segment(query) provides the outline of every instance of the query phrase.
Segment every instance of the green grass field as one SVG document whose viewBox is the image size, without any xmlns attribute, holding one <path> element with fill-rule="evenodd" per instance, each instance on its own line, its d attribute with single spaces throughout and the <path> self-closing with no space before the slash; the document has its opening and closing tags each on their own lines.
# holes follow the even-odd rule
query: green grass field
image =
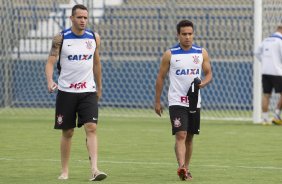
<svg viewBox="0 0 282 184">
<path fill-rule="evenodd" d="M 194 178 L 190 183 L 199 184 L 225 184 L 229 183 L 240 184 L 276 184 L 282 182 L 282 127 L 276 126 L 267 126 L 255 125 L 249 122 L 208 121 L 203 120 L 201 126 L 201 134 L 194 139 L 194 150 L 191 165 L 191 171 Z M 60 169 L 60 156 L 59 149 L 60 131 L 53 130 L 53 112 L 41 113 L 30 115 L 23 110 L 22 114 L 13 115 L 4 112 L 0 113 L 0 184 L 50 184 L 65 183 L 69 184 L 92 183 L 88 181 L 90 174 L 87 152 L 85 145 L 85 135 L 83 129 L 76 129 L 73 139 L 70 167 L 70 179 L 66 181 L 57 181 Z M 98 128 L 99 144 L 99 168 L 108 174 L 108 179 L 99 183 L 124 184 L 162 184 L 181 183 L 176 174 L 177 165 L 175 159 L 173 148 L 174 144 L 174 137 L 172 136 L 168 118 L 130 118 L 101 116 Z"/>
</svg>

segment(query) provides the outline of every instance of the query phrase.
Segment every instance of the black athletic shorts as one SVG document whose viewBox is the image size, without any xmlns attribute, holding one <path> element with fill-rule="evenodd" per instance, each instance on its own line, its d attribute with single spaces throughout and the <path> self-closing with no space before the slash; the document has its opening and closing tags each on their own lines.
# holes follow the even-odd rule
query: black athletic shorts
<svg viewBox="0 0 282 184">
<path fill-rule="evenodd" d="M 271 94 L 273 89 L 275 89 L 275 93 L 282 93 L 282 76 L 265 75 L 262 75 L 262 79 L 263 93 L 267 94 Z"/>
<path fill-rule="evenodd" d="M 172 133 L 174 136 L 176 132 L 181 131 L 187 131 L 188 133 L 195 134 L 199 134 L 200 130 L 200 108 L 197 108 L 196 113 L 193 113 L 193 115 L 188 111 L 188 107 L 180 106 L 170 106 L 169 109 L 170 118 L 172 127 Z"/>
<path fill-rule="evenodd" d="M 55 125 L 54 128 L 57 129 L 63 129 L 65 130 L 77 127 L 81 127 L 84 124 L 90 122 L 97 123 L 98 121 L 98 107 L 97 96 L 96 92 L 74 93 L 66 92 L 58 90 L 56 101 Z M 78 120 L 77 125 L 76 124 L 76 120 Z"/>
</svg>

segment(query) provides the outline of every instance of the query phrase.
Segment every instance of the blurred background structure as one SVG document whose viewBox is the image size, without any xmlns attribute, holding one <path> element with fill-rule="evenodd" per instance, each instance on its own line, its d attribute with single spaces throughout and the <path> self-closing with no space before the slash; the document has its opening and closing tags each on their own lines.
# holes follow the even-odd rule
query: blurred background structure
<svg viewBox="0 0 282 184">
<path fill-rule="evenodd" d="M 89 28 L 93 29 L 100 34 L 102 40 L 100 53 L 103 69 L 103 95 L 100 105 L 102 115 L 135 116 L 150 116 L 155 117 L 153 107 L 154 99 L 155 81 L 162 53 L 173 45 L 177 43 L 176 34 L 176 24 L 183 19 L 189 19 L 195 23 L 195 43 L 207 49 L 210 55 L 214 76 L 213 83 L 201 91 L 202 95 L 202 117 L 211 119 L 248 120 L 252 119 L 254 93 L 261 93 L 261 91 L 253 92 L 253 70 L 254 18 L 254 0 L 125 0 L 0 0 L 0 13 L 2 29 L 0 36 L 1 54 L 0 63 L 0 111 L 8 111 L 15 114 L 15 109 L 25 111 L 33 111 L 36 115 L 36 109 L 54 108 L 55 94 L 49 94 L 47 90 L 44 69 L 50 48 L 52 37 L 65 28 L 70 26 L 69 15 L 74 4 L 85 4 L 89 10 Z M 262 36 L 265 37 L 274 32 L 277 25 L 282 23 L 282 0 L 262 0 Z M 170 84 L 166 83 L 162 100 L 167 107 L 167 89 Z"/>
</svg>

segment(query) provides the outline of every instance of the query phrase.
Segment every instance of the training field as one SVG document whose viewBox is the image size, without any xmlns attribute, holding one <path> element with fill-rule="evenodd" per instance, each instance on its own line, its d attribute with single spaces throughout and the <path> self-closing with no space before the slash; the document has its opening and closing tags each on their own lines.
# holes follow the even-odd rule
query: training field
<svg viewBox="0 0 282 184">
<path fill-rule="evenodd" d="M 199 184 L 225 184 L 229 183 L 240 184 L 276 184 L 282 182 L 282 127 L 276 126 L 267 126 L 255 125 L 249 122 L 208 121 L 203 120 L 201 126 L 201 134 L 194 139 L 194 149 L 191 167 L 192 174 L 194 178 L 190 183 Z M 61 182 L 56 179 L 60 170 L 60 156 L 59 149 L 60 131 L 53 130 L 53 111 L 30 116 L 25 113 L 14 115 L 0 111 L 0 184 L 52 184 L 63 183 L 72 184 L 91 183 L 87 180 L 90 176 L 88 158 L 85 145 L 85 135 L 83 129 L 76 129 L 73 139 L 70 167 L 70 180 Z M 101 116 L 98 129 L 99 143 L 99 168 L 107 173 L 109 177 L 101 183 L 122 184 L 159 184 L 184 183 L 179 181 L 176 174 L 177 167 L 173 151 L 174 139 L 171 135 L 170 125 L 167 117 L 163 118 L 129 118 Z"/>
</svg>

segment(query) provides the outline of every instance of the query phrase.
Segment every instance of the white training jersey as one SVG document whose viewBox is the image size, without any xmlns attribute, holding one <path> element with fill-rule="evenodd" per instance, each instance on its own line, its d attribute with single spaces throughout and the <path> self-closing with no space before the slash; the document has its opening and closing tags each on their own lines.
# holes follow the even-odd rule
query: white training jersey
<svg viewBox="0 0 282 184">
<path fill-rule="evenodd" d="M 80 36 L 76 35 L 72 32 L 70 28 L 63 31 L 62 32 L 63 39 L 61 48 L 59 61 L 58 66 L 60 73 L 58 80 L 58 89 L 62 91 L 75 93 L 90 92 L 96 92 L 96 85 L 94 79 L 93 66 L 94 58 L 94 54 L 96 47 L 95 34 L 91 31 L 85 30 L 84 34 Z"/>
<path fill-rule="evenodd" d="M 181 48 L 179 44 L 170 49 L 171 53 L 171 56 L 169 72 L 170 85 L 169 87 L 168 96 L 169 106 L 176 105 L 184 106 L 189 108 L 189 100 L 187 96 L 187 93 L 192 83 L 196 77 L 200 78 L 201 77 L 203 58 L 202 52 L 202 48 L 192 44 L 192 48 L 186 51 Z M 201 101 L 200 90 L 199 93 L 197 108 L 201 108 Z"/>
<path fill-rule="evenodd" d="M 263 41 L 256 50 L 255 52 L 255 56 L 262 62 L 262 74 L 280 76 L 282 76 L 282 34 L 278 32 L 277 32 L 265 39 Z"/>
</svg>

